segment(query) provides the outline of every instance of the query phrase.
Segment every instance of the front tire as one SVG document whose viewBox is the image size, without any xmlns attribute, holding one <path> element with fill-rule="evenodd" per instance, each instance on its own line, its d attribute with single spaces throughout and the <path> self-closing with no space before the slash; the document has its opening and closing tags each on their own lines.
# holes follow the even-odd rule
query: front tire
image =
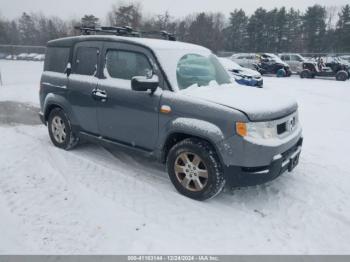
<svg viewBox="0 0 350 262">
<path fill-rule="evenodd" d="M 48 129 L 51 140 L 54 145 L 62 149 L 69 150 L 75 147 L 79 143 L 79 138 L 73 133 L 70 122 L 67 116 L 61 108 L 54 108 L 50 113 L 48 119 Z"/>
<path fill-rule="evenodd" d="M 346 81 L 349 77 L 348 73 L 346 71 L 342 70 L 340 71 L 338 71 L 336 75 L 336 80 L 339 81 Z"/>
<path fill-rule="evenodd" d="M 311 78 L 311 75 L 309 70 L 303 70 L 300 74 L 300 76 L 302 79 L 307 78 Z"/>
<path fill-rule="evenodd" d="M 167 157 L 167 171 L 172 182 L 178 192 L 186 196 L 195 200 L 203 201 L 214 197 L 221 192 L 225 185 L 226 181 L 224 175 L 223 168 L 217 154 L 213 148 L 208 142 L 194 138 L 190 138 L 182 141 L 175 145 L 170 151 Z"/>
</svg>

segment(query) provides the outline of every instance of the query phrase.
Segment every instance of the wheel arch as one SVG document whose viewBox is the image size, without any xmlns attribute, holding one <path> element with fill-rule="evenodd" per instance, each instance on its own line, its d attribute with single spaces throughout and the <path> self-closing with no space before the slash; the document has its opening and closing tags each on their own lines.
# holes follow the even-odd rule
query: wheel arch
<svg viewBox="0 0 350 262">
<path fill-rule="evenodd" d="M 162 163 L 165 163 L 168 154 L 171 148 L 178 143 L 186 139 L 190 138 L 194 138 L 199 139 L 205 141 L 211 145 L 219 157 L 221 162 L 223 163 L 222 158 L 220 151 L 216 145 L 220 141 L 224 140 L 224 136 L 219 127 L 209 122 L 204 121 L 195 119 L 178 118 L 170 124 L 170 129 L 161 144 L 161 150 L 160 159 Z"/>
<path fill-rule="evenodd" d="M 62 109 L 67 115 L 72 125 L 77 125 L 76 118 L 75 118 L 70 105 L 67 99 L 62 96 L 55 94 L 48 94 L 46 98 L 44 104 L 43 110 L 44 120 L 47 121 L 50 113 L 53 109 L 58 108 Z"/>
</svg>

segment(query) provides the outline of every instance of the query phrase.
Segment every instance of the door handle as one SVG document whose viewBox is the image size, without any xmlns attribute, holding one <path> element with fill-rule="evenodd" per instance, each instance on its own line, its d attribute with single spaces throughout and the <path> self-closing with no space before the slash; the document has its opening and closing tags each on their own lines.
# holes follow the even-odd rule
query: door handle
<svg viewBox="0 0 350 262">
<path fill-rule="evenodd" d="M 106 101 L 108 97 L 106 93 L 107 92 L 99 89 L 95 89 L 92 91 L 92 95 L 95 99 L 102 100 L 100 101 L 104 102 Z"/>
</svg>

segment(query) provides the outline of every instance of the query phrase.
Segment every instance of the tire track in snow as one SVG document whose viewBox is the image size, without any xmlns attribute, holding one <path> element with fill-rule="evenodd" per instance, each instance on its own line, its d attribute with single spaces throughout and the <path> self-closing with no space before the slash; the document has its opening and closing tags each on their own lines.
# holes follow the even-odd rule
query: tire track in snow
<svg viewBox="0 0 350 262">
<path fill-rule="evenodd" d="M 24 237 L 27 242 L 36 242 L 39 249 L 32 252 L 78 253 L 82 251 L 87 251 L 98 243 L 98 239 L 94 239 L 95 233 L 80 211 L 80 204 L 76 197 L 70 191 L 69 195 L 73 198 L 66 198 L 70 185 L 66 181 L 62 180 L 62 175 L 53 167 L 44 162 L 45 154 L 37 144 L 37 140 L 34 140 L 32 144 L 23 151 L 23 147 L 13 148 L 6 152 L 10 156 L 15 157 L 15 161 L 6 162 L 5 167 L 9 168 L 4 172 L 3 167 L 0 176 L 0 191 L 4 197 L 11 212 L 18 217 L 21 222 L 21 226 L 31 230 Z M 38 165 L 32 165 L 28 162 L 32 162 L 41 163 Z M 18 133 L 18 139 L 23 134 Z M 6 139 L 6 133 L 3 137 Z M 26 156 L 30 155 L 30 159 Z"/>
</svg>

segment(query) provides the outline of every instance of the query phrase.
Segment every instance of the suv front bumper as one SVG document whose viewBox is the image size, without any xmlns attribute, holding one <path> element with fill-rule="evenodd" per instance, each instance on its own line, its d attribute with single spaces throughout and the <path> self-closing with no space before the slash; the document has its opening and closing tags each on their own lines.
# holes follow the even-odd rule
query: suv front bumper
<svg viewBox="0 0 350 262">
<path fill-rule="evenodd" d="M 298 164 L 303 142 L 303 138 L 300 138 L 297 143 L 287 150 L 281 154 L 275 155 L 270 165 L 266 166 L 255 167 L 251 167 L 229 166 L 225 168 L 225 173 L 229 184 L 233 186 L 252 186 L 262 184 L 272 180 L 278 177 L 287 171 L 291 172 Z"/>
</svg>

